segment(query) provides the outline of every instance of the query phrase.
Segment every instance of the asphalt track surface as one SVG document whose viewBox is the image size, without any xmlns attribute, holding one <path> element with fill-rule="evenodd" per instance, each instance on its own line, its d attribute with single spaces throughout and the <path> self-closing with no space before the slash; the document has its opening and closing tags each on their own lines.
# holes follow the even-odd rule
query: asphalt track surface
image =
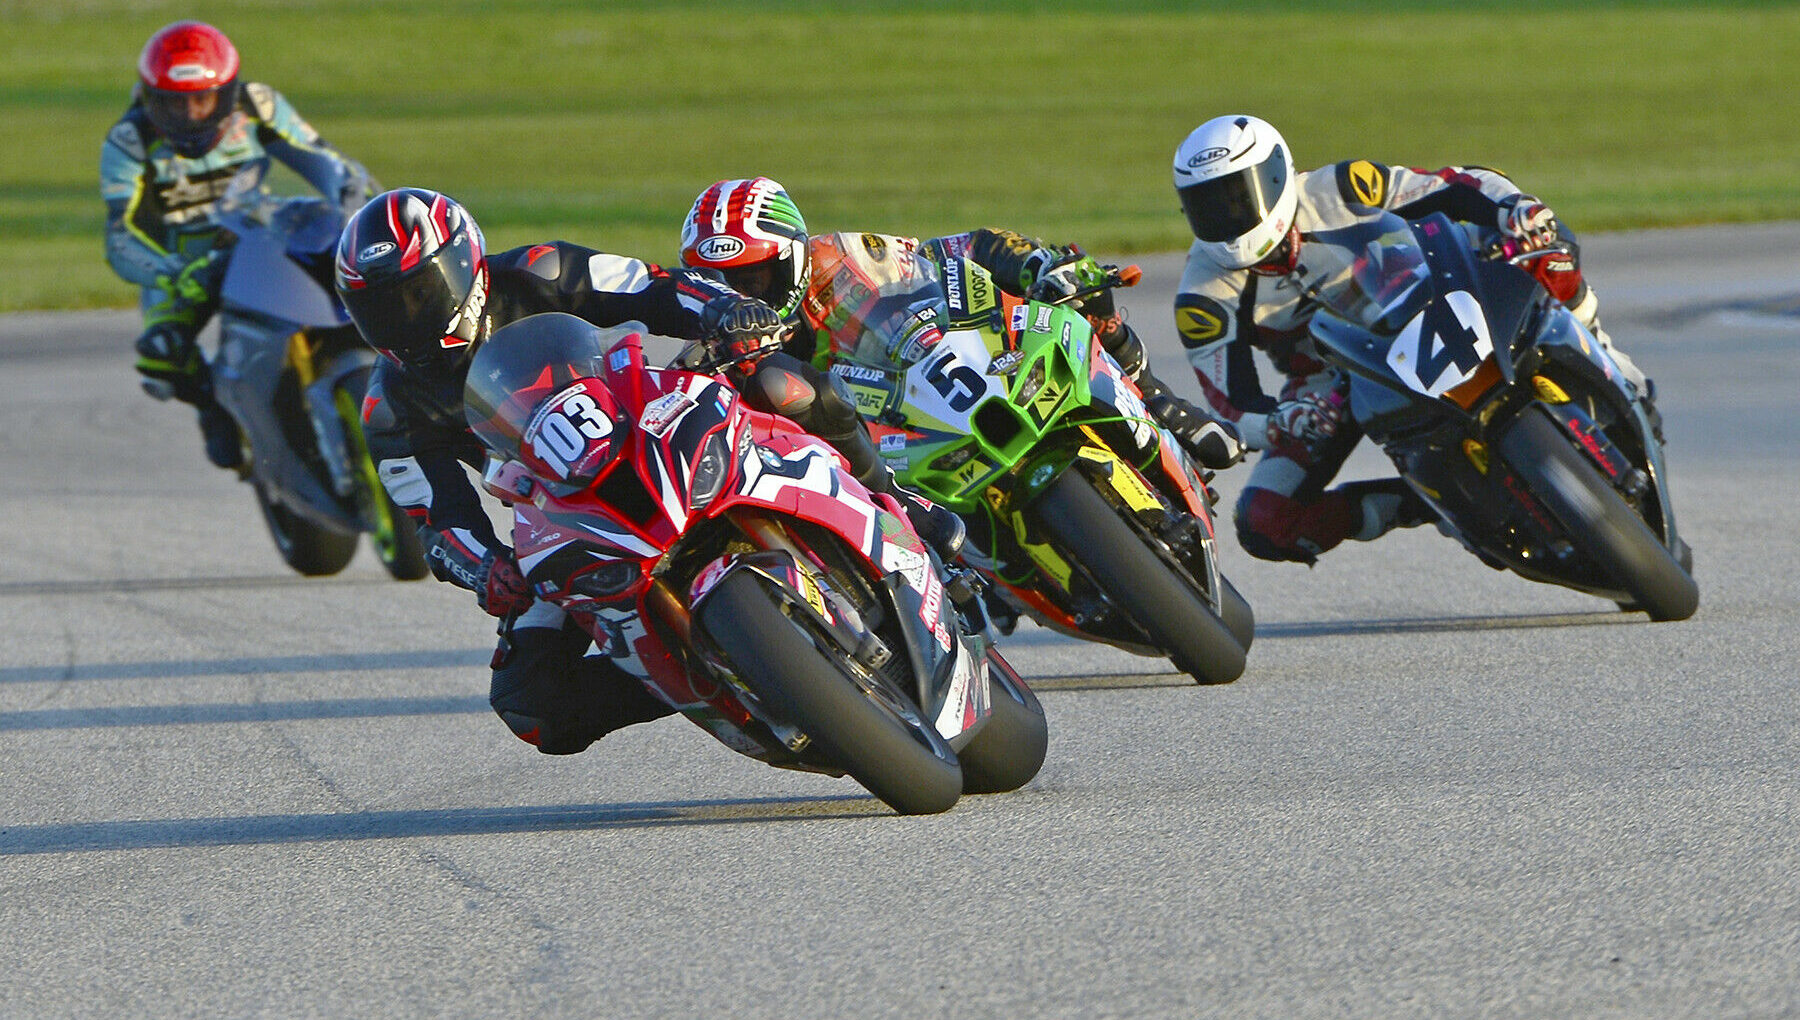
<svg viewBox="0 0 1800 1020">
<path fill-rule="evenodd" d="M 1660 382 L 1680 524 L 1694 546 L 1703 603 L 1692 621 L 1657 625 L 1589 597 L 1495 573 L 1428 528 L 1335 550 L 1315 568 L 1259 563 L 1228 542 L 1227 570 L 1258 612 L 1258 638 L 1240 682 L 1203 690 L 1149 660 L 1023 628 L 1005 650 L 1043 696 L 1053 736 L 1043 773 L 1018 794 L 970 798 L 942 817 L 898 818 L 849 782 L 774 770 L 734 755 L 679 718 L 619 732 L 579 757 L 547 758 L 511 738 L 485 705 L 491 628 L 466 593 L 438 583 L 390 583 L 366 548 L 340 577 L 305 581 L 284 570 L 244 485 L 204 465 L 190 411 L 144 399 L 130 369 L 131 315 L 16 315 L 0 327 L 0 1012 L 9 1016 L 476 1015 L 595 1016 L 1767 1016 L 1800 1014 L 1800 471 L 1793 460 L 1800 372 L 1800 224 L 1596 237 L 1587 250 L 1610 330 Z M 1127 301 L 1168 379 L 1194 393 L 1166 317 L 1179 259 L 1145 259 L 1146 281 Z M 1359 453 L 1345 477 L 1384 474 L 1379 458 Z"/>
</svg>

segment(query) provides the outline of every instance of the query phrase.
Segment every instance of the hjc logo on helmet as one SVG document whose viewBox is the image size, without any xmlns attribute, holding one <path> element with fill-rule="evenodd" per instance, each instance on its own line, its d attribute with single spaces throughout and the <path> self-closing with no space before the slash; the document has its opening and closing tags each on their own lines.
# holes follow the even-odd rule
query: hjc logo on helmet
<svg viewBox="0 0 1800 1020">
<path fill-rule="evenodd" d="M 369 245 L 359 252 L 357 258 L 359 262 L 367 262 L 384 256 L 395 250 L 397 246 L 392 242 L 381 241 Z"/>
<path fill-rule="evenodd" d="M 726 235 L 720 235 L 707 238 L 699 243 L 694 250 L 703 261 L 718 262 L 729 260 L 745 251 L 745 244 L 738 238 Z"/>
<path fill-rule="evenodd" d="M 1187 167 L 1194 168 L 1218 160 L 1227 156 L 1229 151 L 1225 146 L 1208 148 L 1196 154 L 1188 160 Z"/>
</svg>

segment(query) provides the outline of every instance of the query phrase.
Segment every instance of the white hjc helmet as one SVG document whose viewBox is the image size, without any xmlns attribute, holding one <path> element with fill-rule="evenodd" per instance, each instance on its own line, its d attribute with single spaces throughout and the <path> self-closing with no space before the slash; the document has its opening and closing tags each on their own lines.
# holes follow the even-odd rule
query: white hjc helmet
<svg viewBox="0 0 1800 1020">
<path fill-rule="evenodd" d="M 1227 115 L 1207 121 L 1194 130 L 1177 149 L 1173 162 L 1173 180 L 1191 229 L 1207 254 L 1223 268 L 1248 268 L 1268 258 L 1288 236 L 1294 223 L 1298 200 L 1293 161 L 1284 140 L 1271 124 L 1250 115 Z"/>
</svg>

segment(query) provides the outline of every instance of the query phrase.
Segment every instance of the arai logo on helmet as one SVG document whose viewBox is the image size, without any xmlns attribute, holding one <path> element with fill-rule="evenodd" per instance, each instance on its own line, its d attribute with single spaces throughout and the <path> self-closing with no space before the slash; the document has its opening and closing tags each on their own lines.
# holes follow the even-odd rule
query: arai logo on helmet
<svg viewBox="0 0 1800 1020">
<path fill-rule="evenodd" d="M 384 256 L 394 251 L 397 247 L 395 243 L 388 241 L 379 241 L 371 244 L 362 249 L 357 256 L 359 262 L 368 262 Z"/>
<path fill-rule="evenodd" d="M 1198 167 L 1225 157 L 1229 151 L 1227 147 L 1219 146 L 1203 150 L 1190 158 L 1187 164 L 1189 168 Z"/>
<path fill-rule="evenodd" d="M 745 250 L 744 241 L 728 235 L 717 235 L 703 240 L 697 245 L 696 252 L 702 260 L 710 262 L 721 262 L 735 257 Z"/>
</svg>

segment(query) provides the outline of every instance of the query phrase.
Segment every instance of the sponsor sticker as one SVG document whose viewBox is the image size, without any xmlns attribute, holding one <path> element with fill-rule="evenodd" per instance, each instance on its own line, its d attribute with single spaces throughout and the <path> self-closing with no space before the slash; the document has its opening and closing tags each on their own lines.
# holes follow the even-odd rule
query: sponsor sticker
<svg viewBox="0 0 1800 1020">
<path fill-rule="evenodd" d="M 676 391 L 660 397 L 646 405 L 639 419 L 640 426 L 647 432 L 659 438 L 667 434 L 686 412 L 694 406 L 694 401 L 686 392 Z"/>
</svg>

